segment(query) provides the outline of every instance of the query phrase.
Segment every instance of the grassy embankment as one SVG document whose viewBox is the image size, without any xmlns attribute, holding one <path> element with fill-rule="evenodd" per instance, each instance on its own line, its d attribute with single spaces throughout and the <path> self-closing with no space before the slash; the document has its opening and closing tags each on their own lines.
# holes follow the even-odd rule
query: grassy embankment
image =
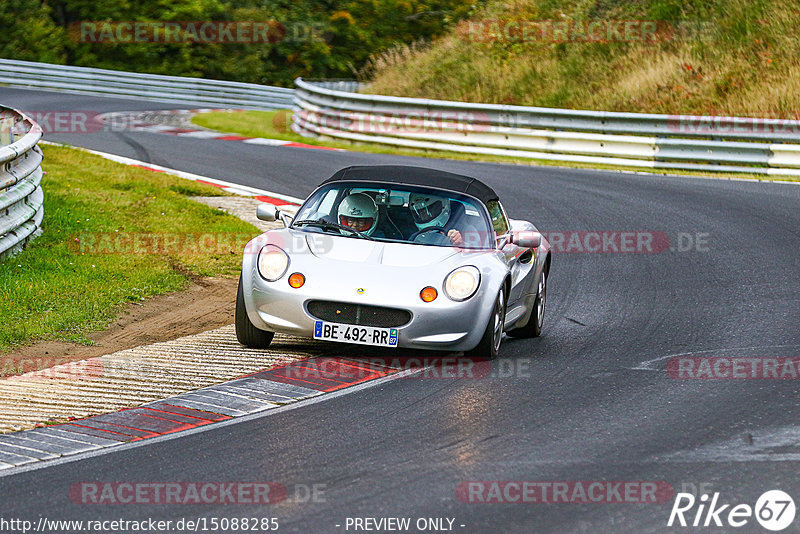
<svg viewBox="0 0 800 534">
<path fill-rule="evenodd" d="M 669 0 L 627 0 L 619 2 L 557 2 L 550 0 L 519 0 L 515 2 L 492 0 L 472 18 L 473 26 L 463 25 L 428 46 L 404 46 L 377 57 L 363 74 L 371 81 L 370 93 L 479 102 L 618 111 L 719 115 L 796 117 L 800 108 L 800 41 L 795 30 L 800 24 L 800 4 L 786 0 L 692 0 L 684 2 Z M 480 21 L 549 21 L 568 22 L 568 40 L 556 43 L 553 30 L 543 39 L 520 39 L 510 26 L 509 38 L 504 38 L 499 28 Z M 613 32 L 609 42 L 589 42 L 580 35 L 578 25 L 587 30 L 590 22 L 616 21 L 655 21 L 659 26 L 652 39 L 637 25 L 628 37 L 617 38 Z"/>
<path fill-rule="evenodd" d="M 0 355 L 17 345 L 39 340 L 65 340 L 87 343 L 87 333 L 106 327 L 125 304 L 185 288 L 192 277 L 236 275 L 241 267 L 241 250 L 248 237 L 259 234 L 258 230 L 236 218 L 188 199 L 188 195 L 219 196 L 218 189 L 167 175 L 112 162 L 80 150 L 45 145 L 44 169 L 45 215 L 42 234 L 21 254 L 0 263 Z M 173 241 L 158 241 L 168 237 Z"/>
</svg>

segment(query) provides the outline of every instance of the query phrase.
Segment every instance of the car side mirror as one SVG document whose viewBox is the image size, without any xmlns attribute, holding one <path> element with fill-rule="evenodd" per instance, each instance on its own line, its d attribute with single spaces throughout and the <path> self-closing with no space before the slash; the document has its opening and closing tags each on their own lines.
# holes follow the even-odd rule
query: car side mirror
<svg viewBox="0 0 800 534">
<path fill-rule="evenodd" d="M 282 222 L 283 222 L 284 226 L 288 228 L 291 224 L 293 220 L 293 217 L 287 213 L 280 210 L 278 215 Z"/>
<path fill-rule="evenodd" d="M 280 214 L 280 212 L 276 206 L 272 204 L 262 203 L 257 206 L 256 215 L 257 219 L 267 222 L 273 222 L 277 220 Z"/>
<path fill-rule="evenodd" d="M 538 248 L 541 244 L 542 236 L 540 232 L 534 231 L 521 231 L 519 232 L 515 232 L 511 234 L 511 242 L 516 245 L 523 248 Z"/>
</svg>

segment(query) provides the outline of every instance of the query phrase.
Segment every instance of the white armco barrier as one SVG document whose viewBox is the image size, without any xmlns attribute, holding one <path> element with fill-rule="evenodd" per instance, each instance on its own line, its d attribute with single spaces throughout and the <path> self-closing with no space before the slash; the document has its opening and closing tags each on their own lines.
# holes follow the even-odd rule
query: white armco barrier
<svg viewBox="0 0 800 534">
<path fill-rule="evenodd" d="M 707 117 L 607 112 L 469 103 L 365 94 L 343 90 L 346 85 L 327 82 L 311 82 L 298 78 L 295 82 L 296 88 L 292 130 L 301 134 L 405 147 L 559 161 L 617 165 L 634 167 L 787 175 L 800 175 L 800 121 L 794 120 L 729 117 Z"/>
</svg>

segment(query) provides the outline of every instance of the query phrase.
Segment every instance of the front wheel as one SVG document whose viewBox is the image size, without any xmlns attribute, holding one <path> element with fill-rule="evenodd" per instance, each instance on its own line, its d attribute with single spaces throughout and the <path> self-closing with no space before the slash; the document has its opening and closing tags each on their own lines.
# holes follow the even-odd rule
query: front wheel
<svg viewBox="0 0 800 534">
<path fill-rule="evenodd" d="M 465 351 L 465 356 L 472 358 L 495 359 L 498 355 L 503 333 L 506 309 L 503 289 L 501 289 L 498 295 L 491 315 L 481 340 L 475 348 L 469 351 Z"/>
<path fill-rule="evenodd" d="M 268 348 L 272 341 L 275 333 L 259 329 L 252 324 L 248 317 L 244 301 L 242 279 L 240 274 L 237 293 L 235 313 L 235 330 L 237 339 L 241 344 L 250 348 L 263 349 Z"/>
<path fill-rule="evenodd" d="M 510 337 L 524 338 L 539 337 L 542 332 L 546 301 L 547 279 L 543 270 L 539 279 L 536 297 L 534 303 L 534 308 L 532 311 L 527 325 L 519 328 L 511 329 L 508 333 Z"/>
</svg>

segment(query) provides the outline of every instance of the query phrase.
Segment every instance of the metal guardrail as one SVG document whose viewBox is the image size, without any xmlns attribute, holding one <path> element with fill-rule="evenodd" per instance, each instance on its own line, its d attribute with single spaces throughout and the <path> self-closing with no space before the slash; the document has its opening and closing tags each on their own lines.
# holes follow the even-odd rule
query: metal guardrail
<svg viewBox="0 0 800 534">
<path fill-rule="evenodd" d="M 299 78 L 295 81 L 296 88 L 292 129 L 299 134 L 415 148 L 559 161 L 618 165 L 636 167 L 800 176 L 800 121 L 794 120 L 729 117 L 706 117 L 608 112 L 483 104 L 362 94 L 343 90 L 325 83 L 310 82 Z"/>
<path fill-rule="evenodd" d="M 27 87 L 117 98 L 139 99 L 195 105 L 206 107 L 230 107 L 261 110 L 290 108 L 292 104 L 293 89 L 254 84 L 183 77 L 136 73 L 112 70 L 69 66 L 4 59 L 0 59 L 0 82 L 16 87 Z"/>
<path fill-rule="evenodd" d="M 43 173 L 41 167 L 42 153 L 37 144 L 43 134 L 41 128 L 29 118 L 16 110 L 0 107 L 0 260 L 18 251 L 29 241 L 38 234 L 44 213 L 41 183 Z"/>
<path fill-rule="evenodd" d="M 357 93 L 363 88 L 365 84 L 354 80 L 344 79 L 307 79 L 303 81 L 312 84 L 316 87 L 320 87 L 337 91 Z"/>
</svg>

